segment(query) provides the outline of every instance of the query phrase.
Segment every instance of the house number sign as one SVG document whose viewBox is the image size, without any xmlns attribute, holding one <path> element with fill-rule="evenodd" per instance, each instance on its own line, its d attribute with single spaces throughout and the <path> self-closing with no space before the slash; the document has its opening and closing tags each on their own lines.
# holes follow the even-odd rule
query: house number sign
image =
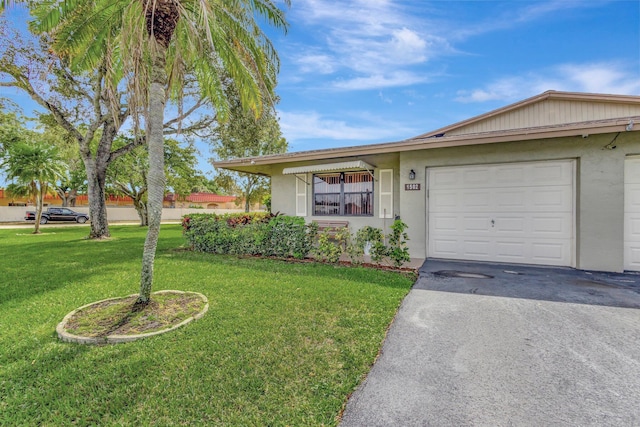
<svg viewBox="0 0 640 427">
<path fill-rule="evenodd" d="M 420 184 L 421 183 L 408 183 L 406 184 L 405 185 L 405 191 L 418 191 L 421 189 Z"/>
</svg>

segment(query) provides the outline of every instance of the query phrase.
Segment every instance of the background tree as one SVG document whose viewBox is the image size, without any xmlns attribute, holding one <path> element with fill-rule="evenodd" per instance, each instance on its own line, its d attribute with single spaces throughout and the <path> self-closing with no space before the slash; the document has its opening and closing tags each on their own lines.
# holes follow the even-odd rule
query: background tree
<svg viewBox="0 0 640 427">
<path fill-rule="evenodd" d="M 106 172 L 111 162 L 146 142 L 143 137 L 131 139 L 127 145 L 114 147 L 112 142 L 122 131 L 123 125 L 137 120 L 139 111 L 127 103 L 126 82 L 120 73 L 110 67 L 110 61 L 122 62 L 117 58 L 99 50 L 104 44 L 104 40 L 97 40 L 91 49 L 99 51 L 91 67 L 81 68 L 73 67 L 68 56 L 64 58 L 53 49 L 50 41 L 56 37 L 55 31 L 36 40 L 16 32 L 2 19 L 0 28 L 0 87 L 16 87 L 31 97 L 45 112 L 40 119 L 50 127 L 58 126 L 77 146 L 77 152 L 82 165 L 70 163 L 69 173 L 59 192 L 73 196 L 78 190 L 80 171 L 84 169 L 86 176 L 85 184 L 88 195 L 91 224 L 90 237 L 98 239 L 110 237 L 106 205 Z M 198 96 L 191 80 L 187 80 L 185 104 L 188 108 L 179 108 L 178 114 L 165 122 L 162 127 L 163 135 L 188 134 L 208 128 L 215 120 L 208 103 Z M 52 5 L 34 3 L 42 14 Z M 46 15 L 41 17 L 41 34 L 47 28 L 44 22 L 50 22 Z M 72 2 L 63 2 L 59 7 L 74 7 Z M 67 203 L 73 203 L 73 197 L 66 199 Z"/>
<path fill-rule="evenodd" d="M 38 119 L 39 123 L 38 129 L 42 134 L 42 140 L 49 144 L 57 147 L 60 157 L 65 165 L 65 170 L 63 174 L 56 183 L 55 190 L 64 207 L 71 206 L 75 206 L 76 200 L 79 194 L 86 193 L 87 189 L 87 174 L 79 152 L 79 146 L 70 134 L 57 124 L 55 120 L 51 114 L 38 114 Z"/>
<path fill-rule="evenodd" d="M 5 103 L 0 102 L 0 166 L 8 149 L 13 145 L 20 142 L 25 142 L 24 132 L 25 126 L 25 121 L 21 114 L 5 109 Z"/>
<path fill-rule="evenodd" d="M 213 179 L 209 179 L 203 175 L 198 175 L 195 177 L 194 184 L 190 189 L 190 193 L 205 193 L 224 194 L 224 190 L 223 190 L 217 185 Z"/>
<path fill-rule="evenodd" d="M 57 148 L 46 143 L 40 141 L 32 143 L 18 143 L 10 147 L 8 151 L 7 168 L 7 177 L 14 182 L 16 191 L 22 191 L 34 199 L 36 205 L 35 234 L 40 233 L 40 223 L 45 195 L 52 191 L 51 187 L 61 176 L 66 167 L 59 156 Z"/>
<path fill-rule="evenodd" d="M 141 226 L 148 226 L 147 194 L 148 153 L 145 146 L 137 148 L 126 155 L 122 156 L 111 164 L 107 172 L 107 178 L 108 186 L 113 189 L 115 193 L 128 196 L 132 199 L 139 216 Z M 191 193 L 191 188 L 200 182 L 200 177 L 196 168 L 197 164 L 196 149 L 190 144 L 181 143 L 174 139 L 166 139 L 164 144 L 165 170 L 167 178 L 167 189 L 178 195 L 187 195 Z"/>
<path fill-rule="evenodd" d="M 214 160 L 226 160 L 234 158 L 251 157 L 263 155 L 285 153 L 288 149 L 288 143 L 281 133 L 278 121 L 273 108 L 265 109 L 259 118 L 242 108 L 240 101 L 231 86 L 228 91 L 231 100 L 230 119 L 226 122 L 220 124 L 214 132 L 212 143 L 214 156 Z M 214 179 L 215 183 L 228 194 L 238 195 L 238 204 L 244 199 L 244 208 L 247 213 L 253 204 L 262 203 L 265 196 L 270 193 L 270 182 L 269 178 L 253 174 L 231 171 L 220 169 Z"/>
</svg>

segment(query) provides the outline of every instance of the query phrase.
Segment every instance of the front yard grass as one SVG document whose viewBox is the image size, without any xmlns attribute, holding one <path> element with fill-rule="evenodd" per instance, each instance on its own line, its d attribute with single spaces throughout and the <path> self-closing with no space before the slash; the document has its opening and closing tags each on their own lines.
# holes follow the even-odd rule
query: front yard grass
<svg viewBox="0 0 640 427">
<path fill-rule="evenodd" d="M 86 227 L 47 228 L 42 235 L 30 235 L 21 230 L 0 230 L 0 425 L 268 425 L 273 426 L 334 425 L 348 395 L 353 392 L 373 364 L 389 323 L 414 280 L 396 273 L 309 263 L 291 263 L 274 260 L 210 255 L 179 249 L 184 243 L 179 225 L 163 226 L 156 259 L 154 291 L 169 289 L 200 292 L 209 298 L 210 310 L 203 318 L 171 333 L 127 344 L 91 346 L 59 342 L 54 331 L 57 324 L 70 310 L 105 298 L 125 296 L 137 292 L 143 243 L 146 230 L 135 226 L 112 226 L 112 241 L 85 241 Z"/>
</svg>

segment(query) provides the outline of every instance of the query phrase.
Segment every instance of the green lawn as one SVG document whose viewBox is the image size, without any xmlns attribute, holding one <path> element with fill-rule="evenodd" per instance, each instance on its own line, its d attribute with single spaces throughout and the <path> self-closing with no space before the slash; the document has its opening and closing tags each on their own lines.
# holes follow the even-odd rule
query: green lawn
<svg viewBox="0 0 640 427">
<path fill-rule="evenodd" d="M 201 292 L 209 298 L 210 310 L 203 318 L 173 332 L 133 343 L 104 346 L 87 346 L 58 342 L 54 327 L 70 311 L 82 305 L 106 298 L 136 293 L 145 229 L 133 226 L 112 226 L 112 241 L 87 241 L 87 227 L 43 228 L 44 235 L 31 235 L 28 229 L 0 230 L 0 425 L 259 425 L 335 425 L 341 408 L 372 365 L 387 329 L 402 298 L 408 293 L 413 280 L 395 273 L 308 263 L 291 263 L 253 258 L 245 259 L 190 252 L 181 248 L 184 243 L 179 225 L 163 226 L 156 261 L 154 290 L 169 289 Z"/>
</svg>

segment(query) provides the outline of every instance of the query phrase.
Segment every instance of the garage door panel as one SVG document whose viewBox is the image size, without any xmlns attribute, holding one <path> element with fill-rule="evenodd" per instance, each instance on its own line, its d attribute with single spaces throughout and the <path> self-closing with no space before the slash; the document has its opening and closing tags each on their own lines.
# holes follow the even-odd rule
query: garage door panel
<svg viewBox="0 0 640 427">
<path fill-rule="evenodd" d="M 528 180 L 527 179 L 527 175 L 525 169 L 517 165 L 512 166 L 496 166 L 494 176 L 494 182 L 499 183 L 511 183 L 517 185 L 526 185 Z"/>
<path fill-rule="evenodd" d="M 640 241 L 640 214 L 635 213 L 631 212 L 633 213 L 629 213 L 627 220 L 625 222 L 627 233 L 628 240 L 636 241 Z"/>
<path fill-rule="evenodd" d="M 625 161 L 625 171 L 624 169 L 625 183 L 628 184 L 640 184 L 640 158 L 627 158 Z"/>
<path fill-rule="evenodd" d="M 464 192 L 462 195 L 465 201 L 465 205 L 463 206 L 459 203 L 456 205 L 461 208 L 465 207 L 469 209 L 484 211 L 489 210 L 491 206 L 491 195 L 488 190 L 480 189 L 479 190 L 471 191 Z"/>
<path fill-rule="evenodd" d="M 625 162 L 624 177 L 625 181 L 624 186 L 624 270 L 640 271 L 640 158 L 627 158 Z"/>
<path fill-rule="evenodd" d="M 429 208 L 429 241 L 428 256 L 461 259 L 573 266 L 574 254 L 573 161 L 562 161 L 456 167 L 428 168 Z"/>
<path fill-rule="evenodd" d="M 462 178 L 461 183 L 466 187 L 471 185 L 476 186 L 481 186 L 489 184 L 492 180 L 491 172 L 486 168 L 469 168 L 462 171 Z"/>
<path fill-rule="evenodd" d="M 463 243 L 462 250 L 463 256 L 466 258 L 470 257 L 474 257 L 478 259 L 488 259 L 491 254 L 492 243 L 491 239 L 466 239 L 461 242 Z"/>
<path fill-rule="evenodd" d="M 513 241 L 500 241 L 500 240 L 496 242 L 496 258 L 502 261 L 509 262 L 524 262 L 526 259 L 526 255 L 527 249 L 525 244 L 521 242 Z"/>
<path fill-rule="evenodd" d="M 431 182 L 440 189 L 456 188 L 460 188 L 462 182 L 462 177 L 459 171 L 455 170 L 445 170 L 444 169 L 440 170 L 434 171 L 430 177 Z"/>
<path fill-rule="evenodd" d="M 524 233 L 527 231 L 526 220 L 525 216 L 519 216 L 509 217 L 499 216 L 495 215 L 494 225 L 495 231 L 499 234 Z"/>
<path fill-rule="evenodd" d="M 489 216 L 466 216 L 460 215 L 460 220 L 463 225 L 463 233 L 481 233 L 485 234 L 489 232 L 491 227 L 491 220 Z"/>
<path fill-rule="evenodd" d="M 450 212 L 453 210 L 458 211 L 458 195 L 450 190 L 441 190 L 439 191 L 433 191 L 430 195 L 430 201 L 432 205 L 432 212 Z"/>
<path fill-rule="evenodd" d="M 640 246 L 629 246 L 625 248 L 625 270 L 636 271 L 640 271 Z"/>
<path fill-rule="evenodd" d="M 531 217 L 531 234 L 539 237 L 546 236 L 550 237 L 554 235 L 561 236 L 565 236 L 570 233 L 572 225 L 572 221 L 565 215 L 563 216 L 537 217 Z"/>
<path fill-rule="evenodd" d="M 437 238 L 429 241 L 430 248 L 430 252 L 434 253 L 436 257 L 457 259 L 455 258 L 459 256 L 459 249 L 458 251 L 459 243 L 458 239 L 453 239 Z"/>
<path fill-rule="evenodd" d="M 543 164 L 531 165 L 530 170 L 529 177 L 540 185 L 557 185 L 560 183 L 565 183 L 573 180 L 573 168 L 571 163 L 567 162 L 551 162 Z"/>
<path fill-rule="evenodd" d="M 493 194 L 493 205 L 498 208 L 499 212 L 505 209 L 520 211 L 526 209 L 526 200 L 525 196 L 522 191 L 514 189 L 509 188 L 507 189 L 500 189 L 496 190 Z"/>
<path fill-rule="evenodd" d="M 531 203 L 530 208 L 537 211 L 544 211 L 546 210 L 557 211 L 561 210 L 566 212 L 572 210 L 572 196 L 573 192 L 571 186 L 565 186 L 563 187 L 559 187 L 543 189 L 532 189 L 529 193 Z"/>
<path fill-rule="evenodd" d="M 626 183 L 625 188 L 625 211 L 631 211 L 640 212 L 640 184 Z"/>
<path fill-rule="evenodd" d="M 439 234 L 443 234 L 448 232 L 457 233 L 458 231 L 458 223 L 459 225 L 458 217 L 454 215 L 435 215 L 432 219 L 433 227 Z"/>
<path fill-rule="evenodd" d="M 565 242 L 559 242 L 555 243 L 547 242 L 534 242 L 532 245 L 532 258 L 546 264 L 561 265 L 566 255 L 566 246 Z"/>
</svg>

